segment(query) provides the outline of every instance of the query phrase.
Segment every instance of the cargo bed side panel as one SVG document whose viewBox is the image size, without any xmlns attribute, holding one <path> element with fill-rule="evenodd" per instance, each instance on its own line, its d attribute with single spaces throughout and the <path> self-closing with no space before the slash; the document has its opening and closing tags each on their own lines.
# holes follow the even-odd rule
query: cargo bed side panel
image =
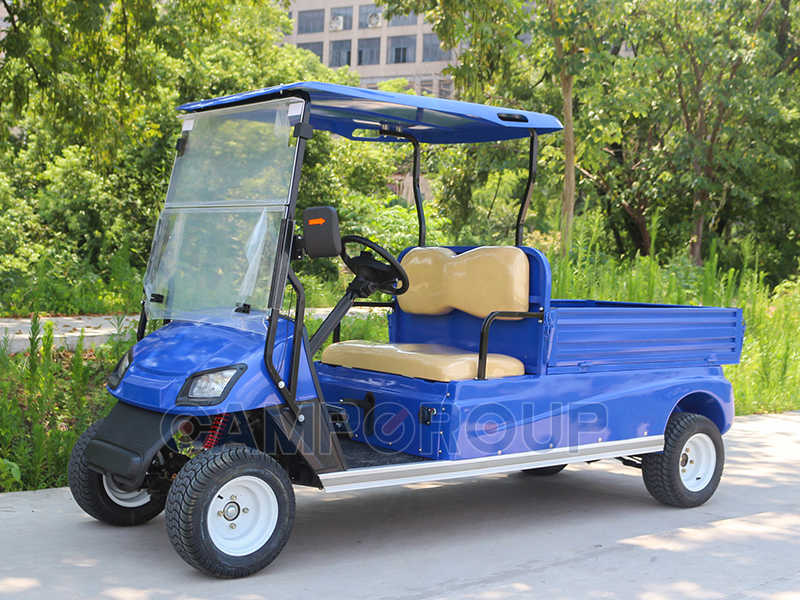
<svg viewBox="0 0 800 600">
<path fill-rule="evenodd" d="M 557 306 L 558 301 L 554 301 L 554 306 L 546 317 L 546 333 L 548 341 L 547 374 L 579 373 L 698 366 L 713 366 L 738 363 L 741 352 L 744 325 L 740 308 L 670 307 L 639 305 L 617 306 L 598 306 L 588 302 L 583 306 L 574 301 L 565 306 Z"/>
</svg>

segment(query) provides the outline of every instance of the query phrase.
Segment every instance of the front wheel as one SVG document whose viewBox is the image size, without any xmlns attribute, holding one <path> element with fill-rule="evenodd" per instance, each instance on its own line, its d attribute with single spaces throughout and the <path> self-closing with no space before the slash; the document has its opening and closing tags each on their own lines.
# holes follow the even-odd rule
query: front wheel
<svg viewBox="0 0 800 600">
<path fill-rule="evenodd" d="M 663 452 L 642 456 L 642 471 L 645 485 L 650 494 L 657 500 L 665 504 L 678 507 L 696 507 L 706 502 L 715 492 L 721 479 L 724 462 L 724 446 L 720 432 L 716 425 L 706 417 L 691 413 L 676 413 L 669 419 L 665 433 L 665 447 Z"/>
<path fill-rule="evenodd" d="M 188 564 L 213 576 L 227 578 L 247 576 L 264 568 L 274 560 L 287 541 L 293 525 L 295 509 L 294 493 L 288 475 L 278 463 L 262 452 L 242 446 L 225 446 L 206 451 L 185 464 L 172 484 L 167 498 L 166 513 L 167 532 L 173 547 Z"/>
<path fill-rule="evenodd" d="M 163 494 L 155 494 L 145 489 L 126 491 L 120 488 L 110 476 L 100 474 L 89 469 L 85 457 L 86 447 L 95 436 L 101 421 L 98 421 L 86 430 L 79 438 L 73 448 L 68 466 L 68 479 L 71 492 L 78 505 L 89 515 L 101 521 L 117 526 L 130 526 L 142 524 L 150 520 L 162 512 L 167 497 Z"/>
</svg>

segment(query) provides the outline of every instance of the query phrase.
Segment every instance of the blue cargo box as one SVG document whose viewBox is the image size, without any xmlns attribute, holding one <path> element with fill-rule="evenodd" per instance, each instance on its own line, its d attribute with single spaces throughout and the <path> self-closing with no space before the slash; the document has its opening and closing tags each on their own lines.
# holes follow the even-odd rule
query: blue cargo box
<svg viewBox="0 0 800 600">
<path fill-rule="evenodd" d="M 695 307 L 612 302 L 552 300 L 550 312 L 546 316 L 547 374 L 558 374 L 700 366 L 714 366 L 737 363 L 741 352 L 745 327 L 740 308 Z"/>
</svg>

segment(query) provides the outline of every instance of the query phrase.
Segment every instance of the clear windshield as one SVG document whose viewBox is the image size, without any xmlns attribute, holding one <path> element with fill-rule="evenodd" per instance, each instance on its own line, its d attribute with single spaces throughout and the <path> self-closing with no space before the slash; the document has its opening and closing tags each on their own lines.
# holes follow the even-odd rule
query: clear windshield
<svg viewBox="0 0 800 600">
<path fill-rule="evenodd" d="M 280 226 L 287 209 L 295 154 L 291 129 L 300 118 L 303 102 L 297 99 L 286 99 L 184 116 L 182 136 L 169 187 L 165 206 L 157 225 L 145 280 L 146 305 L 149 318 L 236 323 L 262 317 L 267 304 L 275 262 Z"/>
</svg>

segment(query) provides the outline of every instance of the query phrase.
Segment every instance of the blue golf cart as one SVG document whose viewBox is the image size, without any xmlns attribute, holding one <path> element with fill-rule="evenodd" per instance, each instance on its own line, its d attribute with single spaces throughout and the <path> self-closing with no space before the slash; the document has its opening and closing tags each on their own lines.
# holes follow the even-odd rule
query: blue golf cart
<svg viewBox="0 0 800 600">
<path fill-rule="evenodd" d="M 164 208 L 156 227 L 146 276 L 137 343 L 122 357 L 108 381 L 108 390 L 118 401 L 109 415 L 88 429 L 74 446 L 68 478 L 75 501 L 91 516 L 113 525 L 140 525 L 166 509 L 167 532 L 175 549 L 190 565 L 218 577 L 246 576 L 268 565 L 282 549 L 292 529 L 295 510 L 293 483 L 336 492 L 517 471 L 536 476 L 554 475 L 571 463 L 613 458 L 642 471 L 646 489 L 663 504 L 694 507 L 710 499 L 720 480 L 724 459 L 722 436 L 730 427 L 734 412 L 733 393 L 720 365 L 738 362 L 745 328 L 740 309 L 552 299 L 550 266 L 542 252 L 522 245 L 523 229 L 535 178 L 539 136 L 562 129 L 557 118 L 534 112 L 304 81 L 181 106 L 182 131 Z M 358 236 L 340 236 L 336 210 L 327 206 L 306 209 L 297 223 L 296 206 L 306 145 L 316 129 L 367 142 L 409 142 L 413 147 L 414 198 L 419 222 L 419 243 L 396 257 L 374 241 Z M 420 179 L 420 144 L 496 142 L 523 138 L 529 139 L 528 179 L 517 217 L 514 246 L 427 247 Z M 312 336 L 305 329 L 305 292 L 291 265 L 322 257 L 340 257 L 354 276 L 345 293 Z M 352 307 L 376 305 L 388 311 L 388 342 L 340 339 L 340 322 Z M 281 312 L 287 288 L 292 291 L 293 311 Z M 391 302 L 363 301 L 379 292 L 391 295 Z M 148 322 L 161 325 L 146 336 Z"/>
</svg>

